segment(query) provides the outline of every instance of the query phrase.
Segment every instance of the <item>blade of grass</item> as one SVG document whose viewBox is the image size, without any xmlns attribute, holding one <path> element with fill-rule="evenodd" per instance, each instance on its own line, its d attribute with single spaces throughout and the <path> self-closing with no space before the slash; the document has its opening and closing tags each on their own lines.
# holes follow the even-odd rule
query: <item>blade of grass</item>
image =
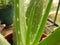
<svg viewBox="0 0 60 45">
<path fill-rule="evenodd" d="M 60 45 L 60 27 L 58 27 L 54 32 L 45 39 L 38 44 L 40 45 Z"/>
<path fill-rule="evenodd" d="M 37 34 L 33 43 L 31 44 L 33 45 L 37 45 L 40 39 L 41 39 L 41 35 L 42 35 L 45 24 L 49 13 L 51 6 L 53 0 L 47 0 L 49 1 L 47 5 L 46 9 L 41 21 Z"/>
</svg>

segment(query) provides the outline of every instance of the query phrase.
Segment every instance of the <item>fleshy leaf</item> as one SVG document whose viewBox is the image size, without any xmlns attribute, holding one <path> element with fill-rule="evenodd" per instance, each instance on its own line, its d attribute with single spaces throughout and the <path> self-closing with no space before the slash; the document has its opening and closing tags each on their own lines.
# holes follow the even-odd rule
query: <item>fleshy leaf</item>
<svg viewBox="0 0 60 45">
<path fill-rule="evenodd" d="M 27 41 L 26 44 L 27 45 L 30 45 L 30 40 L 34 41 L 32 40 L 34 39 L 31 39 L 33 38 L 37 31 L 38 25 L 41 19 L 40 18 L 42 17 L 43 5 L 43 0 L 31 0 L 30 4 L 27 9 L 26 15 L 27 19 L 26 18 L 27 24 L 27 29 L 28 27 L 27 31 L 26 40 Z M 31 38 L 30 36 L 34 36 Z M 40 7 L 41 7 L 41 8 L 40 9 Z M 27 44 L 27 43 L 28 43 L 29 44 Z"/>
<path fill-rule="evenodd" d="M 8 42 L 0 33 L 0 45 L 12 45 L 9 43 Z"/>
<path fill-rule="evenodd" d="M 58 27 L 54 32 L 45 39 L 42 41 L 41 41 L 39 45 L 60 45 L 60 34 L 59 36 L 60 32 L 60 27 Z"/>
<path fill-rule="evenodd" d="M 42 34 L 44 30 L 45 24 L 47 20 L 48 15 L 50 11 L 50 10 L 53 0 L 48 0 L 47 7 L 46 8 L 43 16 L 40 23 L 37 34 L 34 41 L 32 45 L 37 45 L 38 43 L 41 38 Z"/>
</svg>

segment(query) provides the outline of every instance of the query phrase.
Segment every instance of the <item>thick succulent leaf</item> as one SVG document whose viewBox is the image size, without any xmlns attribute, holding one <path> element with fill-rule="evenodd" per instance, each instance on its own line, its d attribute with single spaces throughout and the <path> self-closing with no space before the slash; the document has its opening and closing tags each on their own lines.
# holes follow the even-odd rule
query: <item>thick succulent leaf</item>
<svg viewBox="0 0 60 45">
<path fill-rule="evenodd" d="M 7 40 L 0 34 L 0 45 L 12 45 L 10 44 L 9 44 Z"/>
<path fill-rule="evenodd" d="M 39 22 L 40 22 L 42 16 L 43 8 L 43 0 L 37 0 L 36 2 L 34 15 L 32 25 L 32 30 L 31 28 L 32 32 L 33 38 L 35 33 L 36 34 Z"/>
<path fill-rule="evenodd" d="M 13 31 L 13 45 L 20 45 L 21 38 L 20 29 L 20 21 L 19 8 L 19 0 L 14 0 L 14 16 L 15 14 L 14 21 L 14 25 L 15 27 Z M 18 8 L 17 6 L 18 4 Z"/>
<path fill-rule="evenodd" d="M 14 19 L 15 17 L 14 21 L 14 25 L 15 27 L 13 32 L 15 33 L 13 33 L 14 41 L 14 45 L 25 45 L 25 40 L 26 28 L 25 16 L 24 7 L 24 0 L 15 0 L 14 3 L 14 11 L 15 9 L 14 13 L 15 15 Z"/>
<path fill-rule="evenodd" d="M 43 0 L 31 0 L 30 4 L 27 9 L 26 15 L 27 19 L 26 18 L 27 24 L 27 28 L 28 26 L 27 33 L 26 37 L 27 35 L 26 40 L 26 45 L 28 45 L 30 44 L 30 40 L 31 40 L 30 36 L 33 36 L 34 38 L 34 34 L 36 34 L 38 26 L 39 23 L 41 19 L 40 18 L 42 17 L 43 5 Z M 33 41 L 33 40 L 32 39 L 32 41 Z M 28 43 L 29 44 L 27 44 L 27 43 Z"/>
<path fill-rule="evenodd" d="M 48 3 L 43 16 L 40 23 L 37 34 L 34 41 L 32 45 L 37 45 L 38 43 L 41 38 L 41 36 L 43 32 L 45 25 L 45 24 L 47 20 L 48 15 L 51 7 L 52 3 L 53 0 L 48 0 Z"/>
<path fill-rule="evenodd" d="M 39 45 L 60 45 L 60 27 L 58 27 L 54 32 L 45 39 L 42 41 L 41 41 Z"/>
<path fill-rule="evenodd" d="M 24 0 L 14 0 L 14 15 L 15 13 L 14 21 L 14 25 L 15 27 L 13 31 L 13 45 L 25 45 L 25 40 L 26 28 L 25 18 L 24 5 Z"/>
<path fill-rule="evenodd" d="M 21 34 L 21 38 L 23 45 L 25 45 L 25 40 L 26 38 L 25 39 L 26 35 L 26 29 L 27 25 L 26 27 L 26 21 L 25 12 L 24 1 L 24 0 L 21 1 L 21 0 L 19 2 L 19 9 L 20 21 L 20 26 Z"/>
</svg>

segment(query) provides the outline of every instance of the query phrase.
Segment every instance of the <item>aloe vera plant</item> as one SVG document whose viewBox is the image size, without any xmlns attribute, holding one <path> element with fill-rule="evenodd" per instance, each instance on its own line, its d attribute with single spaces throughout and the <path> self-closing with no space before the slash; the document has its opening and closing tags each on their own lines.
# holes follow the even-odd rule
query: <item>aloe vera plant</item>
<svg viewBox="0 0 60 45">
<path fill-rule="evenodd" d="M 9 43 L 8 42 L 0 33 L 0 45 L 12 45 Z"/>
<path fill-rule="evenodd" d="M 45 39 L 44 40 L 39 42 L 39 40 L 40 40 L 42 35 L 44 31 L 45 24 L 47 20 L 48 15 L 52 4 L 53 0 L 48 0 L 48 2 L 45 10 L 43 14 L 43 4 L 44 0 L 30 0 L 30 2 L 26 12 L 25 11 L 24 4 L 24 0 L 14 0 L 14 6 L 15 12 L 14 10 L 15 18 L 14 23 L 15 27 L 13 32 L 13 36 L 14 40 L 13 39 L 14 45 L 60 45 L 60 39 L 59 41 L 60 35 L 59 37 L 60 27 L 55 30 L 54 33 L 53 33 L 50 35 Z"/>
<path fill-rule="evenodd" d="M 30 41 L 30 37 L 32 39 L 31 42 L 33 41 L 33 38 L 35 35 L 37 31 L 38 25 L 40 21 L 40 19 L 42 15 L 43 7 L 42 5 L 43 5 L 43 0 L 38 1 L 38 0 L 34 0 L 33 1 L 31 0 L 30 4 L 27 10 L 27 8 L 26 17 L 28 18 L 26 20 L 27 22 L 28 29 L 27 29 L 27 35 L 26 35 L 26 45 L 28 45 L 30 42 L 29 41 Z M 40 8 L 41 6 L 42 8 Z M 27 35 L 29 35 L 27 36 Z M 42 3 L 41 3 L 42 2 Z M 39 10 L 38 9 L 39 9 Z M 32 34 L 32 35 L 31 34 Z M 30 36 L 31 35 L 31 36 Z M 32 37 L 32 38 L 31 37 Z M 27 44 L 28 43 L 28 44 Z"/>
</svg>

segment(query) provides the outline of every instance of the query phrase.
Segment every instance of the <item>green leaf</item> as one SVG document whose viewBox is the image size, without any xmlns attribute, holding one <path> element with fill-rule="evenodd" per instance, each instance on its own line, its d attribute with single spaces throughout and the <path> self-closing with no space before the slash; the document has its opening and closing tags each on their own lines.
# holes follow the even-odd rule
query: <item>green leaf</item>
<svg viewBox="0 0 60 45">
<path fill-rule="evenodd" d="M 26 32 L 27 28 L 26 30 L 27 25 L 26 27 L 26 21 L 25 12 L 24 1 L 24 0 L 21 1 L 21 0 L 19 2 L 19 9 L 20 21 L 20 28 L 21 34 L 21 38 L 23 45 L 25 45 L 26 36 Z"/>
<path fill-rule="evenodd" d="M 45 24 L 47 20 L 48 15 L 51 7 L 52 3 L 53 0 L 49 0 L 46 8 L 43 16 L 40 23 L 37 34 L 34 41 L 32 45 L 37 45 L 39 41 L 41 38 L 41 36 L 44 30 Z"/>
<path fill-rule="evenodd" d="M 15 17 L 14 21 L 14 25 L 15 27 L 13 31 L 13 45 L 20 45 L 21 38 L 20 29 L 20 21 L 19 8 L 19 0 L 14 0 L 14 15 L 15 15 L 14 19 Z M 18 4 L 18 8 L 17 6 Z"/>
<path fill-rule="evenodd" d="M 54 32 L 45 39 L 42 41 L 41 41 L 39 45 L 60 45 L 60 27 L 58 27 Z"/>
<path fill-rule="evenodd" d="M 30 45 L 30 40 L 32 40 L 33 41 L 31 37 L 32 35 L 34 38 L 34 34 L 36 34 L 38 25 L 41 19 L 40 19 L 42 15 L 43 8 L 43 0 L 31 0 L 31 1 L 26 13 L 27 21 L 27 25 L 28 29 L 27 30 L 26 41 L 26 45 Z M 40 8 L 41 6 L 42 8 Z M 42 3 L 41 4 L 41 2 L 42 2 Z M 31 35 L 31 33 L 32 33 L 32 34 Z"/>
<path fill-rule="evenodd" d="M 0 33 L 0 45 L 12 45 L 9 43 L 8 42 Z"/>
<path fill-rule="evenodd" d="M 35 6 L 33 2 L 32 6 L 33 5 L 31 8 L 31 11 L 29 13 L 27 12 L 29 14 L 29 18 L 27 23 L 28 25 L 26 35 L 26 45 L 30 45 L 30 38 L 31 34 L 32 22 L 34 14 L 35 9 L 34 6 Z M 28 8 L 28 10 L 29 10 L 29 9 Z"/>
<path fill-rule="evenodd" d="M 34 39 L 35 35 L 36 35 L 38 26 L 42 17 L 43 7 L 43 0 L 37 0 L 36 2 L 34 15 L 32 23 L 32 30 L 31 28 L 32 34 L 31 33 L 32 39 Z M 32 40 L 32 41 L 33 41 L 34 40 Z"/>
<path fill-rule="evenodd" d="M 14 25 L 15 27 L 13 33 L 14 41 L 14 45 L 25 45 L 25 41 L 26 37 L 25 39 L 26 33 L 26 20 L 24 8 L 24 0 L 14 0 L 14 12 L 15 16 L 14 19 L 15 17 L 14 21 Z M 16 40 L 15 41 L 15 39 L 16 39 Z"/>
</svg>

